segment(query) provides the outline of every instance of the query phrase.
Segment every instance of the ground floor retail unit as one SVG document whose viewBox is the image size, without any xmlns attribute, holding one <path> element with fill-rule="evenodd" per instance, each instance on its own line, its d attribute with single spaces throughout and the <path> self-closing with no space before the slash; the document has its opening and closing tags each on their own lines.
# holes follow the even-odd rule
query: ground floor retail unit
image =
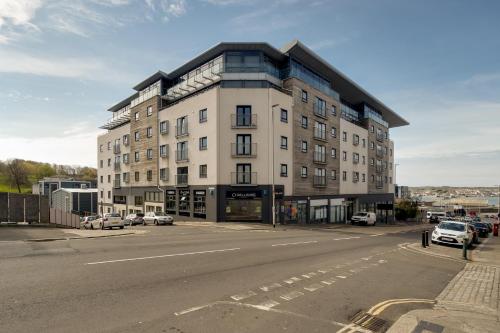
<svg viewBox="0 0 500 333">
<path fill-rule="evenodd" d="M 216 221 L 255 222 L 272 223 L 272 185 L 242 186 L 218 185 L 211 186 L 166 187 L 161 189 L 155 188 L 121 188 L 115 192 L 113 205 L 102 205 L 106 211 L 111 209 L 124 215 L 132 212 L 156 211 L 163 210 L 174 217 L 176 221 Z M 394 197 L 393 193 L 316 196 L 283 196 L 284 188 L 281 184 L 275 187 L 276 222 L 284 224 L 335 223 L 346 223 L 354 213 L 361 211 L 375 212 L 379 223 L 389 223 L 394 220 L 393 207 Z"/>
</svg>

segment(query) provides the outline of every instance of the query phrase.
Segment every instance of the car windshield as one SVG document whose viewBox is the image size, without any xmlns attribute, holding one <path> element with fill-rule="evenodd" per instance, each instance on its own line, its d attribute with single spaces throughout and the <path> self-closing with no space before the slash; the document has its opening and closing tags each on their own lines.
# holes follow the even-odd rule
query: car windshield
<svg viewBox="0 0 500 333">
<path fill-rule="evenodd" d="M 109 217 L 121 217 L 121 215 L 117 213 L 111 213 L 110 212 Z"/>
<path fill-rule="evenodd" d="M 158 216 L 166 216 L 166 213 L 162 212 L 155 212 L 155 215 Z"/>
<path fill-rule="evenodd" d="M 464 231 L 465 229 L 465 225 L 463 224 L 457 223 L 443 222 L 439 224 L 439 228 L 442 229 L 456 231 Z"/>
<path fill-rule="evenodd" d="M 362 213 L 358 213 L 357 216 L 367 216 L 367 213 L 363 212 Z"/>
<path fill-rule="evenodd" d="M 142 213 L 137 213 L 136 216 L 139 217 L 144 217 L 144 214 Z"/>
</svg>

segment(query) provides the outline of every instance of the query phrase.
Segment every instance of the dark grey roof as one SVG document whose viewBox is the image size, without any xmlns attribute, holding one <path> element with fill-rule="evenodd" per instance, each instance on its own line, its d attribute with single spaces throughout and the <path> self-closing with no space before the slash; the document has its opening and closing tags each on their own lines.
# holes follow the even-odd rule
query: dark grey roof
<svg viewBox="0 0 500 333">
<path fill-rule="evenodd" d="M 145 88 L 163 78 L 168 79 L 170 79 L 169 75 L 160 70 L 159 71 L 150 76 L 132 88 L 138 91 L 139 91 Z"/>
<path fill-rule="evenodd" d="M 395 112 L 375 97 L 369 93 L 345 75 L 299 41 L 296 39 L 282 48 L 282 52 L 289 55 L 298 60 L 312 70 L 319 73 L 331 82 L 333 82 L 333 89 L 338 92 L 342 98 L 353 104 L 366 103 L 373 107 L 381 113 L 386 121 L 388 121 L 390 127 L 395 127 L 408 125 L 409 123 Z"/>
<path fill-rule="evenodd" d="M 125 99 L 111 107 L 107 110 L 113 112 L 118 110 L 129 104 L 134 99 L 139 96 L 139 95 L 138 91 L 131 96 Z"/>
</svg>

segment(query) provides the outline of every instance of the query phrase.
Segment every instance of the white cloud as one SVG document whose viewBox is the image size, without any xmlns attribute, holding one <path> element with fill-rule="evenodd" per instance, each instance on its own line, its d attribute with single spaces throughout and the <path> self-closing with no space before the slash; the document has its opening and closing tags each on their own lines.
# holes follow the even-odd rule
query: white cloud
<svg viewBox="0 0 500 333">
<path fill-rule="evenodd" d="M 35 15 L 35 13 L 42 5 L 42 0 L 2 0 L 0 3 L 0 27 L 1 27 L 7 24 L 11 24 L 15 26 L 25 26 L 31 28 L 37 28 L 31 21 Z"/>
<path fill-rule="evenodd" d="M 150 9 L 154 12 L 158 12 L 162 15 L 164 20 L 168 20 L 171 17 L 178 17 L 185 14 L 187 10 L 186 5 L 186 0 L 145 0 L 145 2 Z"/>
</svg>

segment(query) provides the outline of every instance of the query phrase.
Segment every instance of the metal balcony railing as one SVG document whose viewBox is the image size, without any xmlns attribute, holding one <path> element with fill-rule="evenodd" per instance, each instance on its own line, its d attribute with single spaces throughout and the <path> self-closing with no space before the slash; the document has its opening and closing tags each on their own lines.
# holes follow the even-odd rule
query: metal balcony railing
<svg viewBox="0 0 500 333">
<path fill-rule="evenodd" d="M 187 186 L 188 184 L 188 174 L 176 174 L 176 185 L 179 186 Z"/>
<path fill-rule="evenodd" d="M 243 115 L 245 116 L 235 114 L 231 114 L 231 126 L 233 129 L 244 128 L 246 129 L 251 128 L 257 128 L 257 116 L 256 114 L 248 115 Z"/>
<path fill-rule="evenodd" d="M 255 143 L 231 143 L 231 153 L 233 157 L 256 157 L 257 149 L 257 144 Z"/>
<path fill-rule="evenodd" d="M 314 176 L 313 179 L 313 186 L 316 187 L 326 187 L 326 176 Z"/>
<path fill-rule="evenodd" d="M 326 130 L 322 129 L 318 127 L 314 127 L 313 136 L 314 139 L 323 140 L 323 141 L 327 141 L 326 136 Z"/>
<path fill-rule="evenodd" d="M 257 173 L 255 172 L 232 172 L 231 175 L 231 184 L 234 185 L 257 185 Z"/>
<path fill-rule="evenodd" d="M 377 149 L 376 152 L 376 156 L 379 157 L 383 157 L 384 155 L 384 153 L 382 149 Z"/>
<path fill-rule="evenodd" d="M 326 153 L 318 152 L 319 151 L 314 151 L 313 158 L 313 162 L 315 163 L 322 164 L 326 164 Z"/>
<path fill-rule="evenodd" d="M 327 109 L 325 105 L 322 109 L 320 106 L 321 105 L 315 102 L 313 105 L 313 113 L 317 116 L 326 119 L 327 115 Z"/>
<path fill-rule="evenodd" d="M 377 165 L 376 168 L 376 172 L 380 173 L 384 170 L 383 169 L 382 165 Z"/>
<path fill-rule="evenodd" d="M 184 137 L 189 135 L 188 126 L 186 122 L 184 125 L 180 126 L 176 126 L 176 138 Z"/>
<path fill-rule="evenodd" d="M 186 149 L 184 150 L 177 150 L 176 153 L 176 162 L 187 162 L 189 160 L 188 157 L 188 150 Z"/>
<path fill-rule="evenodd" d="M 116 163 L 115 161 L 114 166 L 114 170 L 116 171 L 120 171 L 121 169 L 121 163 Z"/>
<path fill-rule="evenodd" d="M 376 136 L 377 141 L 383 142 L 384 140 L 384 134 L 382 133 L 377 133 Z"/>
</svg>

